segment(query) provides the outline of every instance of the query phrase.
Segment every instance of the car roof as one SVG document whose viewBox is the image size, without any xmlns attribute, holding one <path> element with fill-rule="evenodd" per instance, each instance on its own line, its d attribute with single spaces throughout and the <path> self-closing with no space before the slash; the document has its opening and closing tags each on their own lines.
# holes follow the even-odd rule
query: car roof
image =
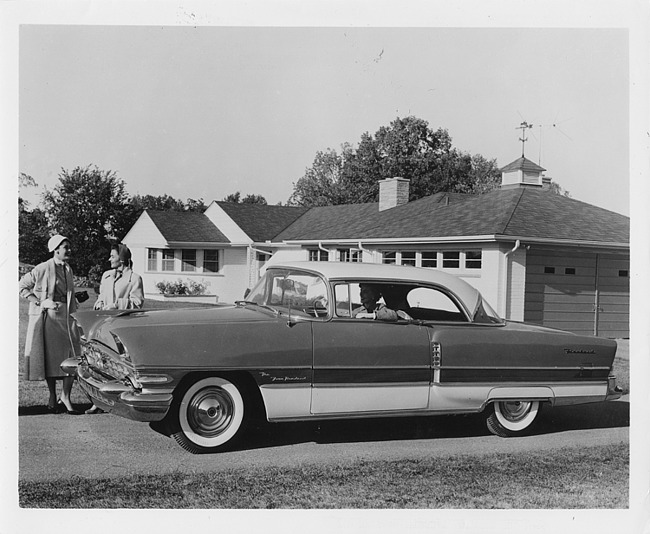
<svg viewBox="0 0 650 534">
<path fill-rule="evenodd" d="M 474 312 L 481 297 L 479 291 L 467 282 L 451 274 L 434 269 L 382 264 L 326 261 L 317 262 L 304 261 L 296 261 L 267 265 L 267 269 L 280 268 L 305 270 L 319 273 L 325 278 L 331 281 L 346 279 L 353 279 L 361 281 L 375 281 L 380 282 L 387 281 L 408 282 L 430 284 L 446 287 L 460 299 L 470 313 Z"/>
</svg>

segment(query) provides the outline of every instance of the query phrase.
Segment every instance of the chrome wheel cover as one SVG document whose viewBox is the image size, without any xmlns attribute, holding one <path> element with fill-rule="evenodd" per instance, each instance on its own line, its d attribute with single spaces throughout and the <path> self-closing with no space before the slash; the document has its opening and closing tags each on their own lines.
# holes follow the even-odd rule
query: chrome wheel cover
<svg viewBox="0 0 650 534">
<path fill-rule="evenodd" d="M 217 436 L 226 430 L 232 421 L 234 412 L 233 398 L 222 388 L 213 386 L 201 390 L 198 394 L 193 397 L 187 407 L 187 416 L 188 424 L 196 434 L 205 437 L 213 437 Z"/>
<path fill-rule="evenodd" d="M 519 421 L 527 415 L 531 408 L 532 403 L 529 401 L 511 401 L 500 403 L 500 409 L 501 413 L 508 421 L 515 422 Z"/>
</svg>

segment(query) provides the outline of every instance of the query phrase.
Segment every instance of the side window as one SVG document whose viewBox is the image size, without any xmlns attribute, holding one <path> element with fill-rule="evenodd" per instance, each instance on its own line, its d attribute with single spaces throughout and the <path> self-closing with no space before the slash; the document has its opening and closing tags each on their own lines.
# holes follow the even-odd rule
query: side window
<svg viewBox="0 0 650 534">
<path fill-rule="evenodd" d="M 350 290 L 348 284 L 337 284 L 335 287 L 335 299 L 336 305 L 335 310 L 336 316 L 341 317 L 350 317 L 352 308 L 351 309 Z"/>
<path fill-rule="evenodd" d="M 353 311 L 362 307 L 360 293 L 361 289 L 359 283 L 344 283 L 340 284 L 337 284 L 334 289 L 336 305 L 335 313 L 337 317 L 351 317 Z M 378 301 L 379 303 L 386 304 L 383 296 Z"/>
<path fill-rule="evenodd" d="M 408 314 L 415 319 L 438 321 L 452 321 L 467 322 L 467 319 L 452 299 L 442 291 L 432 288 L 419 287 L 411 290 L 407 296 L 407 300 L 409 307 Z"/>
</svg>

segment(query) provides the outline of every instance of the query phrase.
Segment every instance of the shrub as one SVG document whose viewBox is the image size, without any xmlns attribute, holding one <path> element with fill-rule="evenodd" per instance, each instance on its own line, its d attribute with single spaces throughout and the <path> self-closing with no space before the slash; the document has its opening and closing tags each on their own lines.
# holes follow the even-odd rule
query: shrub
<svg viewBox="0 0 650 534">
<path fill-rule="evenodd" d="M 189 279 L 187 283 L 180 278 L 176 281 L 162 281 L 157 283 L 156 287 L 161 294 L 166 295 L 202 295 L 206 293 L 209 282 L 197 282 Z"/>
</svg>

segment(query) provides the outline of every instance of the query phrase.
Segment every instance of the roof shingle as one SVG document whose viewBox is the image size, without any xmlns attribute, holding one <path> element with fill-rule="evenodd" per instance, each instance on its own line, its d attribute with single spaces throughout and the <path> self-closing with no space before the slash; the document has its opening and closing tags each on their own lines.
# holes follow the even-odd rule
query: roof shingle
<svg viewBox="0 0 650 534">
<path fill-rule="evenodd" d="M 591 241 L 607 243 L 629 243 L 629 218 L 619 214 L 540 189 L 530 188 L 517 188 L 492 191 L 482 195 L 455 195 L 437 194 L 380 212 L 377 203 L 320 207 L 311 209 L 275 237 L 274 241 L 439 237 L 497 235 Z"/>
<path fill-rule="evenodd" d="M 245 203 L 236 203 L 220 201 L 216 202 L 237 225 L 255 242 L 263 242 L 272 239 L 309 209 L 304 207 L 274 206 Z"/>
<path fill-rule="evenodd" d="M 229 242 L 228 238 L 215 226 L 205 214 L 196 212 L 164 211 L 146 210 L 146 212 L 154 223 L 165 239 L 169 242 L 204 242 L 227 243 Z"/>
</svg>

